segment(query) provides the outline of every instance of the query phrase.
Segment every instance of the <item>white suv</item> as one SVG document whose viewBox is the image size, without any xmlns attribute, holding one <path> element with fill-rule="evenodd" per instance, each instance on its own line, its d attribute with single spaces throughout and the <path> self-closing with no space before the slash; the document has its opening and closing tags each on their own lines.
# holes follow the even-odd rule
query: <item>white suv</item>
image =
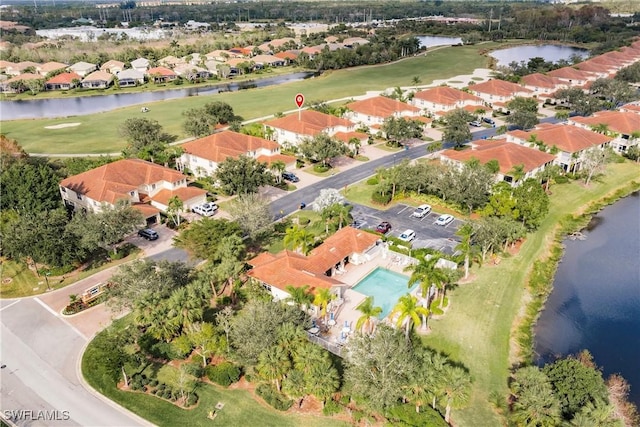
<svg viewBox="0 0 640 427">
<path fill-rule="evenodd" d="M 216 213 L 218 207 L 215 203 L 211 202 L 209 202 L 199 205 L 198 205 L 192 208 L 192 212 L 199 214 L 199 215 L 207 217 L 212 216 Z"/>
<path fill-rule="evenodd" d="M 432 209 L 430 205 L 426 204 L 424 204 L 417 207 L 412 214 L 412 216 L 418 218 L 422 218 L 424 217 L 431 212 Z"/>
</svg>

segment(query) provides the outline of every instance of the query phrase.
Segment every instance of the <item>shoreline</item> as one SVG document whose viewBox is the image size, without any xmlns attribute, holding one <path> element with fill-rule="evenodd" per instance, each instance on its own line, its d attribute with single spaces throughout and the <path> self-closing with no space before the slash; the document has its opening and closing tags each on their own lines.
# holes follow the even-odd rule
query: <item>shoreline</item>
<svg viewBox="0 0 640 427">
<path fill-rule="evenodd" d="M 585 229 L 595 214 L 620 200 L 640 191 L 640 182 L 632 181 L 622 186 L 613 189 L 607 194 L 580 207 L 573 213 L 559 222 L 544 240 L 550 240 L 543 250 L 543 255 L 533 261 L 531 270 L 528 276 L 519 313 L 527 313 L 523 316 L 519 315 L 514 319 L 510 341 L 516 341 L 515 346 L 509 345 L 517 354 L 510 354 L 509 359 L 517 364 L 533 364 L 535 337 L 534 330 L 553 288 L 556 271 L 564 255 L 564 246 L 562 242 L 568 234 L 580 231 Z M 546 283 L 541 283 L 542 287 L 538 287 L 532 282 L 538 273 Z"/>
</svg>

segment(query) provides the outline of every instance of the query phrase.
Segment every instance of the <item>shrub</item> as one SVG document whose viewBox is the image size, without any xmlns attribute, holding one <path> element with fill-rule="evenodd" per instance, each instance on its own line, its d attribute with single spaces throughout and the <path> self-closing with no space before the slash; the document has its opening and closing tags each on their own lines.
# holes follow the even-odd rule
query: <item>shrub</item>
<svg viewBox="0 0 640 427">
<path fill-rule="evenodd" d="M 155 379 L 151 379 L 148 384 L 151 387 L 157 387 L 158 385 L 158 381 Z"/>
<path fill-rule="evenodd" d="M 341 412 L 343 407 L 333 400 L 328 400 L 325 405 L 322 411 L 324 416 L 330 416 Z"/>
<path fill-rule="evenodd" d="M 308 225 L 311 221 L 310 218 L 309 218 L 302 217 L 298 219 L 299 225 L 304 226 Z"/>
<path fill-rule="evenodd" d="M 240 369 L 229 362 L 223 362 L 219 364 L 214 366 L 209 366 L 205 369 L 207 377 L 213 382 L 226 387 L 239 380 L 241 374 Z"/>
<path fill-rule="evenodd" d="M 416 413 L 414 405 L 398 405 L 389 409 L 386 416 L 393 425 L 422 426 L 445 427 L 448 425 L 439 413 L 433 409 L 428 405 L 421 406 L 420 413 Z"/>
<path fill-rule="evenodd" d="M 313 170 L 317 173 L 322 173 L 327 172 L 330 168 L 331 167 L 327 165 L 323 165 L 322 163 L 318 163 L 313 166 Z"/>
<path fill-rule="evenodd" d="M 197 394 L 195 393 L 193 393 L 189 395 L 186 402 L 186 406 L 192 406 L 196 404 L 198 402 L 199 398 Z"/>
<path fill-rule="evenodd" d="M 556 177 L 555 176 L 554 180 L 556 183 L 557 184 L 564 184 L 569 182 L 569 178 L 563 175 L 561 175 Z"/>
<path fill-rule="evenodd" d="M 204 373 L 204 368 L 198 359 L 192 361 L 184 365 L 185 372 L 197 378 L 201 378 L 202 377 Z"/>
<path fill-rule="evenodd" d="M 374 192 L 372 195 L 372 201 L 379 204 L 386 205 L 391 201 L 391 195 L 390 193 L 386 193 Z"/>
<path fill-rule="evenodd" d="M 256 389 L 256 393 L 266 401 L 269 405 L 278 410 L 282 411 L 286 411 L 292 406 L 293 402 L 270 385 L 266 384 L 260 384 Z"/>
<path fill-rule="evenodd" d="M 379 183 L 379 179 L 378 178 L 374 176 L 374 177 L 369 178 L 366 182 L 367 185 L 377 185 Z"/>
<path fill-rule="evenodd" d="M 166 389 L 166 385 L 163 383 L 159 383 L 157 387 L 157 390 L 160 391 L 164 391 Z"/>
</svg>

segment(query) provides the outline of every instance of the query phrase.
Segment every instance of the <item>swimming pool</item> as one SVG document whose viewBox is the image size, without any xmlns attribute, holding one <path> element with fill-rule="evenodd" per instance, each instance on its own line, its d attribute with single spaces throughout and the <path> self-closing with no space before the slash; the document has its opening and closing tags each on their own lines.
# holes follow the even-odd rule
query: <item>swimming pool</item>
<svg viewBox="0 0 640 427">
<path fill-rule="evenodd" d="M 381 267 L 378 267 L 370 273 L 351 289 L 367 296 L 372 296 L 374 300 L 372 305 L 382 307 L 382 312 L 379 317 L 381 319 L 385 318 L 392 310 L 400 297 L 414 290 L 418 284 L 417 281 L 410 289 L 408 286 L 409 276 L 397 273 Z"/>
</svg>

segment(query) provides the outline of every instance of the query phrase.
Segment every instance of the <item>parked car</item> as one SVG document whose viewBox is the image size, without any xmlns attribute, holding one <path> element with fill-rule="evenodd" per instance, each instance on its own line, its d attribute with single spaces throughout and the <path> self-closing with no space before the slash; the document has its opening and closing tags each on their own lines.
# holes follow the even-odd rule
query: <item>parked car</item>
<svg viewBox="0 0 640 427">
<path fill-rule="evenodd" d="M 431 212 L 431 206 L 427 204 L 424 204 L 417 207 L 412 214 L 412 217 L 420 218 L 424 218 L 425 216 Z"/>
<path fill-rule="evenodd" d="M 390 231 L 392 227 L 390 223 L 386 221 L 382 221 L 376 228 L 376 231 L 380 233 L 385 234 L 389 232 Z"/>
<path fill-rule="evenodd" d="M 354 219 L 354 221 L 349 225 L 354 228 L 359 229 L 363 227 L 367 224 L 367 222 L 362 220 Z"/>
<path fill-rule="evenodd" d="M 438 218 L 435 223 L 436 225 L 445 226 L 452 222 L 455 218 L 451 215 L 449 214 L 444 214 L 439 217 Z"/>
<path fill-rule="evenodd" d="M 213 216 L 216 212 L 218 208 L 218 207 L 215 203 L 211 202 L 209 202 L 199 205 L 198 205 L 192 208 L 192 212 L 196 213 L 202 216 L 208 217 Z"/>
<path fill-rule="evenodd" d="M 282 173 L 282 178 L 287 181 L 289 181 L 295 183 L 299 182 L 299 179 L 294 173 L 286 171 Z"/>
<path fill-rule="evenodd" d="M 410 242 L 415 239 L 416 235 L 415 231 L 411 230 L 412 229 L 407 229 L 402 233 L 400 234 L 399 239 L 406 242 Z"/>
<path fill-rule="evenodd" d="M 154 230 L 150 229 L 146 228 L 148 229 L 143 229 L 138 231 L 138 235 L 143 238 L 150 241 L 157 240 L 159 237 L 158 233 Z"/>
<path fill-rule="evenodd" d="M 480 121 L 479 121 L 476 120 L 471 122 L 468 124 L 474 127 L 480 127 L 482 126 Z"/>
<path fill-rule="evenodd" d="M 495 121 L 491 118 L 486 117 L 482 119 L 485 123 L 493 125 L 495 124 Z"/>
</svg>

